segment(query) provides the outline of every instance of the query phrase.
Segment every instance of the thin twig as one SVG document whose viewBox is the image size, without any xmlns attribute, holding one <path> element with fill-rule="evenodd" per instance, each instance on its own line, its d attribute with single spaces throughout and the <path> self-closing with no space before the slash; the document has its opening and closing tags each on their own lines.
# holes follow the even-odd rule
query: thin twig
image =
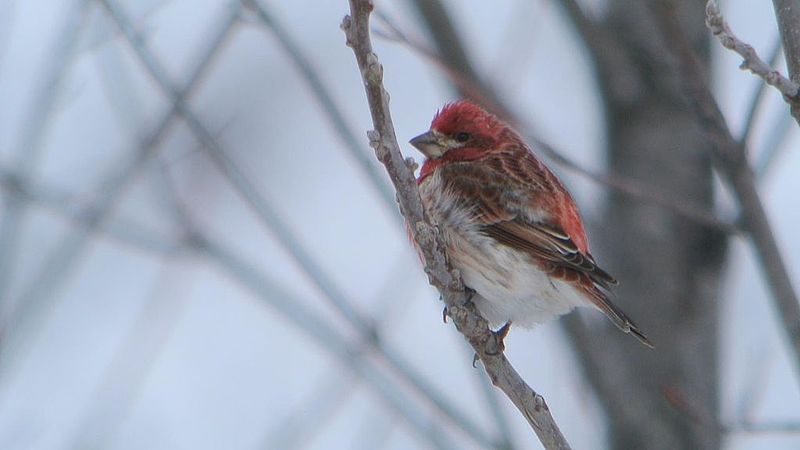
<svg viewBox="0 0 800 450">
<path fill-rule="evenodd" d="M 708 86 L 703 72 L 675 16 L 674 7 L 670 2 L 649 2 L 666 38 L 672 52 L 677 60 L 673 69 L 680 77 L 689 103 L 697 116 L 698 121 L 710 144 L 712 156 L 716 167 L 731 187 L 739 203 L 742 219 L 767 280 L 771 295 L 784 331 L 788 337 L 796 368 L 800 375 L 800 306 L 756 186 L 756 179 L 747 161 L 744 149 L 733 137 L 715 99 Z"/>
<path fill-rule="evenodd" d="M 350 0 L 350 15 L 344 18 L 342 28 L 355 55 L 364 85 L 375 131 L 368 132 L 370 144 L 375 150 L 377 157 L 384 165 L 397 191 L 401 212 L 409 224 L 411 232 L 421 251 L 430 281 L 439 291 L 457 328 L 474 348 L 492 382 L 501 389 L 522 413 L 546 449 L 568 449 L 569 446 L 554 420 L 543 398 L 528 386 L 504 356 L 502 349 L 487 323 L 470 303 L 459 274 L 449 266 L 441 239 L 424 212 L 414 176 L 400 152 L 390 114 L 388 94 L 383 87 L 383 70 L 376 55 L 372 49 L 369 33 L 369 16 L 373 8 L 370 0 Z"/>
<path fill-rule="evenodd" d="M 760 77 L 768 84 L 777 88 L 791 108 L 796 120 L 800 123 L 800 115 L 796 114 L 800 111 L 800 85 L 784 76 L 762 60 L 752 46 L 740 40 L 735 36 L 722 15 L 715 0 L 709 0 L 706 6 L 706 24 L 711 31 L 719 40 L 722 45 L 740 55 L 743 59 L 740 69 L 747 70 Z M 787 53 L 793 50 L 785 46 Z M 776 0 L 776 7 L 781 2 Z M 781 29 L 782 35 L 786 36 Z M 800 24 L 795 24 L 796 28 Z"/>
</svg>

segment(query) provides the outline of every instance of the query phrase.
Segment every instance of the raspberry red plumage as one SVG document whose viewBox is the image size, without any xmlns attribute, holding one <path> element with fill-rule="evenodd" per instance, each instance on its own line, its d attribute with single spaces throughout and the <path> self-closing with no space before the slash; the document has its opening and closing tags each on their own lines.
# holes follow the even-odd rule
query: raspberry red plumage
<svg viewBox="0 0 800 450">
<path fill-rule="evenodd" d="M 610 301 L 606 292 L 617 281 L 598 266 L 589 252 L 586 234 L 575 202 L 558 178 L 535 156 L 519 135 L 507 124 L 478 106 L 465 100 L 446 105 L 434 118 L 429 131 L 412 140 L 412 144 L 428 156 L 421 169 L 418 182 L 424 206 L 443 232 L 451 261 L 462 273 L 466 284 L 477 291 L 483 299 L 476 304 L 491 323 L 511 322 L 532 325 L 569 311 L 576 306 L 594 306 L 601 310 L 622 330 L 633 334 L 648 346 L 650 342 L 629 319 Z"/>
<path fill-rule="evenodd" d="M 471 102 L 462 100 L 445 105 L 435 116 L 430 127 L 446 135 L 464 131 L 479 138 L 474 147 L 467 147 L 450 150 L 442 158 L 425 161 L 421 169 L 419 180 L 423 179 L 439 167 L 450 162 L 475 160 L 501 148 L 495 144 L 503 141 L 504 136 L 511 143 L 523 147 L 534 161 L 538 174 L 542 178 L 541 183 L 552 186 L 553 196 L 542 198 L 537 206 L 548 212 L 552 219 L 573 241 L 582 253 L 588 253 L 588 243 L 580 215 L 574 201 L 558 178 L 528 150 L 522 139 L 513 129 L 493 115 Z"/>
</svg>

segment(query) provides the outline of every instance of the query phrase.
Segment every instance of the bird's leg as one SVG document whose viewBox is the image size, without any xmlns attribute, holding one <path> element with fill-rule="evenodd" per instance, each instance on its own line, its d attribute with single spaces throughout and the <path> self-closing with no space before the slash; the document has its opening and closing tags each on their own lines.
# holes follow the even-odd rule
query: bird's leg
<svg viewBox="0 0 800 450">
<path fill-rule="evenodd" d="M 511 325 L 511 321 L 507 321 L 501 328 L 494 332 L 495 336 L 502 342 L 508 334 L 510 330 Z"/>
</svg>

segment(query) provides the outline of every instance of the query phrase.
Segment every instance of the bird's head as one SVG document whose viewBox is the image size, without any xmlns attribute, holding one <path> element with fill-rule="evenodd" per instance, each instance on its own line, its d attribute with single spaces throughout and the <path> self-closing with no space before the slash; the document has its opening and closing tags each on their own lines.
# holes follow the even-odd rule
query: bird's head
<svg viewBox="0 0 800 450">
<path fill-rule="evenodd" d="M 446 155 L 453 157 L 455 153 L 468 153 L 466 152 L 455 152 L 448 155 L 450 151 L 458 149 L 468 149 L 470 159 L 496 148 L 503 132 L 508 127 L 495 116 L 475 104 L 465 100 L 461 100 L 444 106 L 435 116 L 428 131 L 408 141 L 429 159 L 439 159 Z"/>
</svg>

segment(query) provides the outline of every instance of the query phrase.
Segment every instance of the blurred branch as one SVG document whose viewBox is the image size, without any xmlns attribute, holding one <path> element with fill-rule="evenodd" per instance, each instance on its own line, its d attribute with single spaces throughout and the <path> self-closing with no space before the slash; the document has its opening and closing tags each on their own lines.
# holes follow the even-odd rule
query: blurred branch
<svg viewBox="0 0 800 450">
<path fill-rule="evenodd" d="M 85 226 L 69 233 L 52 248 L 36 274 L 20 295 L 13 309 L 3 316 L 0 324 L 5 340 L 6 356 L 0 359 L 0 373 L 12 366 L 17 356 L 25 353 L 21 345 L 36 328 L 35 320 L 43 321 L 52 308 L 48 308 L 47 302 L 59 284 L 65 282 L 67 276 L 78 267 L 77 260 L 83 255 L 96 232 L 111 213 L 127 187 L 141 170 L 170 130 L 178 112 L 177 105 L 173 102 L 156 121 L 156 126 L 146 135 L 137 148 L 118 166 L 105 173 L 98 187 L 99 199 L 80 213 L 85 219 Z M 225 41 L 235 22 L 233 15 L 223 19 L 217 32 L 212 34 L 187 82 L 176 96 L 181 99 L 188 98 Z M 0 388 L 7 388 L 8 377 L 0 377 Z"/>
<path fill-rule="evenodd" d="M 342 362 L 342 366 L 352 371 L 361 378 L 394 410 L 409 423 L 412 429 L 428 442 L 438 449 L 447 449 L 451 447 L 442 434 L 435 432 L 432 425 L 409 400 L 409 396 L 397 389 L 397 385 L 379 371 L 374 363 L 363 353 L 354 351 L 359 345 L 350 342 L 330 325 L 330 321 L 319 316 L 304 306 L 307 302 L 295 297 L 292 293 L 283 289 L 275 282 L 259 273 L 249 264 L 217 243 L 198 233 L 195 239 L 197 248 L 208 260 L 273 308 L 292 325 L 300 329 L 323 349 L 330 353 Z"/>
<path fill-rule="evenodd" d="M 742 219 L 768 281 L 768 285 L 784 331 L 789 339 L 796 369 L 800 376 L 800 306 L 757 189 L 754 175 L 748 164 L 744 149 L 740 143 L 734 139 L 708 86 L 702 70 L 675 17 L 673 4 L 667 2 L 648 3 L 659 22 L 671 51 L 677 59 L 675 70 L 680 76 L 687 97 L 709 142 L 715 165 L 732 188 L 740 206 Z"/>
<path fill-rule="evenodd" d="M 760 156 L 754 163 L 754 168 L 757 180 L 760 182 L 766 179 L 772 168 L 775 167 L 775 162 L 778 161 L 782 150 L 788 149 L 789 145 L 785 145 L 787 139 L 790 135 L 789 131 L 793 123 L 792 117 L 788 115 L 781 116 L 773 123 L 770 131 L 766 136 Z"/>
<path fill-rule="evenodd" d="M 282 425 L 275 427 L 268 437 L 267 443 L 263 448 L 288 450 L 301 447 L 315 437 L 336 409 L 341 406 L 357 389 L 352 376 L 342 377 L 333 380 L 326 374 L 315 394 L 308 396 L 308 402 L 303 403 L 281 421 Z M 388 327 L 397 323 L 397 319 L 411 303 L 399 300 L 409 298 L 408 287 L 414 285 L 415 274 L 407 269 L 408 263 L 406 255 L 402 255 L 395 260 L 388 272 L 390 275 L 370 302 L 372 306 L 376 339 L 382 339 L 383 335 L 389 332 Z M 360 353 L 369 350 L 369 346 L 362 343 L 356 351 Z M 355 448 L 374 448 L 369 446 L 356 446 Z M 474 372 L 482 374 L 479 370 Z"/>
<path fill-rule="evenodd" d="M 73 0 L 67 11 L 63 27 L 56 35 L 55 47 L 52 52 L 48 52 L 45 59 L 44 78 L 34 91 L 33 107 L 29 115 L 22 124 L 20 142 L 16 153 L 15 174 L 20 179 L 27 179 L 35 167 L 41 154 L 43 141 L 64 79 L 73 58 L 89 0 Z M 22 230 L 26 204 L 20 203 L 18 197 L 5 197 L 6 203 L 0 223 L 0 314 L 7 314 L 11 306 L 5 295 L 16 266 L 16 253 L 20 240 L 19 235 Z"/>
<path fill-rule="evenodd" d="M 668 196 L 632 179 L 627 179 L 614 174 L 606 174 L 598 173 L 583 167 L 569 158 L 549 144 L 540 139 L 531 131 L 532 127 L 523 120 L 498 99 L 492 90 L 486 90 L 471 79 L 452 68 L 438 55 L 421 44 L 414 42 L 385 15 L 378 14 L 389 29 L 388 33 L 378 32 L 378 36 L 401 43 L 431 61 L 444 72 L 454 85 L 458 86 L 460 91 L 469 92 L 466 96 L 474 99 L 513 124 L 534 144 L 532 148 L 543 153 L 560 167 L 584 177 L 598 184 L 623 194 L 635 200 L 650 203 L 664 208 L 695 222 L 732 234 L 740 232 L 736 225 L 720 219 L 713 212 L 702 209 L 686 201 L 678 201 Z"/>
<path fill-rule="evenodd" d="M 254 212 L 263 225 L 278 238 L 278 242 L 282 245 L 315 286 L 322 292 L 324 297 L 359 333 L 364 341 L 370 343 L 384 358 L 388 364 L 446 417 L 476 441 L 484 445 L 490 445 L 491 441 L 464 415 L 439 394 L 393 349 L 375 340 L 375 330 L 368 319 L 350 303 L 344 295 L 300 243 L 290 228 L 274 210 L 264 196 L 202 123 L 200 119 L 189 107 L 171 80 L 163 65 L 144 41 L 140 39 L 126 15 L 112 0 L 98 0 L 103 4 L 146 69 L 163 92 L 167 95 L 200 143 L 207 156 L 233 188 Z"/>
<path fill-rule="evenodd" d="M 379 192 L 385 206 L 393 212 L 396 201 L 392 191 L 385 179 L 373 162 L 344 118 L 344 113 L 338 105 L 319 75 L 320 71 L 315 68 L 310 59 L 277 18 L 258 0 L 245 0 L 246 4 L 255 11 L 256 15 L 261 23 L 272 32 L 281 47 L 290 58 L 320 104 L 323 111 L 351 156 L 356 160 L 358 166 L 367 177 L 375 189 Z"/>
<path fill-rule="evenodd" d="M 220 143 L 204 125 L 179 94 L 179 90 L 170 78 L 164 66 L 134 30 L 128 18 L 119 6 L 113 0 L 100 0 L 113 20 L 122 31 L 123 35 L 146 69 L 164 93 L 173 103 L 180 114 L 202 145 L 202 149 L 232 186 L 255 212 L 264 225 L 275 234 L 293 257 L 331 302 L 336 309 L 350 322 L 364 324 L 366 319 L 338 293 L 331 280 L 317 265 L 309 253 L 303 249 L 287 224 L 280 219 L 271 206 L 253 183 L 243 172 L 222 147 Z M 237 1 L 233 1 L 237 8 L 241 4 Z"/>
<path fill-rule="evenodd" d="M 399 413 L 422 438 L 427 439 L 434 448 L 445 450 L 452 448 L 448 441 L 437 433 L 433 424 L 429 424 L 408 404 L 408 400 L 396 394 L 401 390 L 389 378 L 382 375 L 371 360 L 367 351 L 371 342 L 362 341 L 353 346 L 326 321 L 301 305 L 307 303 L 281 288 L 278 283 L 257 271 L 254 265 L 249 263 L 205 234 L 196 227 L 178 192 L 177 187 L 166 165 L 162 164 L 161 179 L 169 202 L 177 219 L 184 227 L 194 250 L 275 309 L 283 317 L 310 337 L 315 338 L 321 347 L 340 359 L 342 364 L 363 380 L 367 386 L 373 388 L 390 409 Z M 343 378 L 343 385 L 332 379 L 334 384 L 324 386 L 325 396 L 313 395 L 313 408 L 307 409 L 315 414 L 308 419 L 300 422 L 299 415 L 290 416 L 285 422 L 280 432 L 271 435 L 270 443 L 276 443 L 277 447 L 268 444 L 267 448 L 291 448 L 300 444 L 299 438 L 307 439 L 313 434 L 308 430 L 318 430 L 322 423 L 347 397 L 353 386 L 350 378 Z M 292 429 L 296 426 L 306 426 L 301 434 Z M 373 338 L 378 339 L 377 330 Z"/>
<path fill-rule="evenodd" d="M 792 114 L 800 125 L 800 85 L 795 81 L 790 80 L 762 60 L 751 46 L 743 42 L 736 37 L 723 17 L 715 0 L 709 0 L 706 6 L 706 24 L 711 31 L 720 41 L 723 46 L 739 54 L 744 59 L 739 68 L 749 70 L 756 75 L 762 78 L 766 83 L 775 87 L 782 93 L 785 100 L 791 107 Z M 787 62 L 794 79 L 800 69 L 800 55 L 790 56 L 792 52 L 800 53 L 800 7 L 795 0 L 774 0 L 775 7 L 778 12 L 780 30 L 783 38 L 787 57 Z"/>
<path fill-rule="evenodd" d="M 372 48 L 369 33 L 369 16 L 374 6 L 369 0 L 350 0 L 350 15 L 344 18 L 342 28 L 347 37 L 347 44 L 353 49 L 364 84 L 373 123 L 376 129 L 368 132 L 370 144 L 375 150 L 377 157 L 385 166 L 397 191 L 401 211 L 422 254 L 430 281 L 442 294 L 448 313 L 458 329 L 472 345 L 494 384 L 502 390 L 522 413 L 546 449 L 569 449 L 568 445 L 551 415 L 544 399 L 526 384 L 504 356 L 502 344 L 490 330 L 487 323 L 470 303 L 459 274 L 449 267 L 441 238 L 426 216 L 419 195 L 414 176 L 400 152 L 390 114 L 388 94 L 383 87 L 383 70 Z"/>
<path fill-rule="evenodd" d="M 7 196 L 18 197 L 20 203 L 30 203 L 58 215 L 71 222 L 76 226 L 85 227 L 93 226 L 91 216 L 84 211 L 71 206 L 70 201 L 76 196 L 55 191 L 55 190 L 22 182 L 13 175 L 7 169 L 0 168 L 0 188 Z M 142 225 L 133 220 L 124 218 L 114 218 L 103 223 L 97 231 L 122 244 L 161 256 L 175 256 L 179 254 L 185 249 L 185 245 L 177 239 L 167 239 L 150 232 Z"/>
<path fill-rule="evenodd" d="M 440 0 L 409 0 L 432 36 L 438 54 L 443 56 L 443 60 L 448 68 L 470 80 L 480 88 L 473 90 L 466 89 L 462 86 L 454 85 L 463 97 L 470 97 L 477 92 L 484 92 L 489 91 L 485 83 L 481 78 L 467 55 L 467 51 L 455 28 L 445 7 Z"/>
</svg>

